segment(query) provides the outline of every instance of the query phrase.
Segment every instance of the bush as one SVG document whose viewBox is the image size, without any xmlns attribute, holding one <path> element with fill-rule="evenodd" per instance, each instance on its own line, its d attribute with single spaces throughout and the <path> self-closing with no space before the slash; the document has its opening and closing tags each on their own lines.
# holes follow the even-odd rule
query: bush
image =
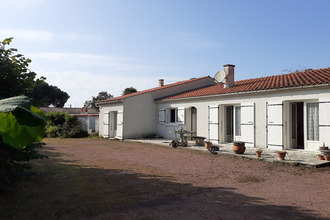
<svg viewBox="0 0 330 220">
<path fill-rule="evenodd" d="M 88 132 L 82 129 L 82 125 L 78 118 L 74 116 L 71 116 L 67 113 L 47 113 L 46 115 L 48 118 L 46 129 L 46 136 L 49 137 L 56 138 L 54 137 L 69 138 L 77 138 L 88 137 Z"/>
</svg>

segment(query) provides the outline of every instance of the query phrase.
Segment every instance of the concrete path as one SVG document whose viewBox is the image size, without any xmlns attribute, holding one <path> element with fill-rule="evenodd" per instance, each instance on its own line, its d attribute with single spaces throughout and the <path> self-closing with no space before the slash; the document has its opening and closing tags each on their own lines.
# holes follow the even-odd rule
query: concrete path
<svg viewBox="0 0 330 220">
<path fill-rule="evenodd" d="M 290 163 L 294 165 L 299 164 L 307 165 L 317 167 L 330 166 L 330 161 L 319 160 L 317 155 L 321 152 L 301 150 L 302 149 L 291 149 L 287 151 L 286 149 L 287 153 L 284 161 L 280 161 L 283 162 Z M 255 152 L 257 148 L 246 148 L 245 154 L 235 154 L 232 149 L 232 144 L 214 144 L 214 146 L 218 146 L 219 148 L 218 154 L 225 154 L 253 159 L 257 159 Z M 165 139 L 126 139 L 126 141 L 132 141 L 144 143 L 149 143 L 161 145 L 170 147 L 171 140 Z M 259 160 L 263 160 L 273 162 L 278 162 L 279 160 L 275 150 L 270 149 L 262 149 L 262 154 Z M 207 152 L 204 146 L 196 146 L 193 141 L 188 141 L 188 147 L 179 147 L 182 148 Z"/>
</svg>

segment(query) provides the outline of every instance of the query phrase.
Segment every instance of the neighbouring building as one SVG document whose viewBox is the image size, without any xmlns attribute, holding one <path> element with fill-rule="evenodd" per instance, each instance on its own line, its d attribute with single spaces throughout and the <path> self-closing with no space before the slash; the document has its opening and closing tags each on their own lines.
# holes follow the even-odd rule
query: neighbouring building
<svg viewBox="0 0 330 220">
<path fill-rule="evenodd" d="M 68 113 L 70 115 L 77 117 L 82 124 L 82 126 L 83 130 L 88 132 L 88 134 L 97 133 L 98 133 L 99 129 L 99 114 L 97 110 L 93 108 L 89 108 L 85 107 L 81 108 L 67 108 L 47 107 L 43 107 L 39 108 L 45 113 L 54 112 Z"/>
<path fill-rule="evenodd" d="M 330 113 L 326 110 L 330 108 L 330 68 L 303 71 L 291 73 L 238 81 L 234 81 L 235 73 L 235 65 L 224 65 L 224 70 L 219 71 L 214 78 L 208 76 L 165 85 L 163 80 L 159 80 L 160 86 L 128 95 L 100 101 L 96 104 L 100 105 L 100 122 L 99 127 L 100 135 L 106 138 L 139 138 L 148 133 L 155 133 L 165 138 L 174 138 L 174 134 L 168 131 L 181 128 L 191 131 L 196 135 L 205 137 L 214 143 L 229 143 L 235 141 L 245 141 L 247 147 L 268 148 L 277 150 L 288 149 L 301 149 L 313 151 L 318 150 L 319 146 L 325 144 L 330 146 Z"/>
</svg>

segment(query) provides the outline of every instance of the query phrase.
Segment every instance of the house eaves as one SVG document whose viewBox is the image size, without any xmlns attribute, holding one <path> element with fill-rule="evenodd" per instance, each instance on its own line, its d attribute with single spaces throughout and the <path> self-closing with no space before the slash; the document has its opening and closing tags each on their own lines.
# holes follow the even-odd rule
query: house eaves
<svg viewBox="0 0 330 220">
<path fill-rule="evenodd" d="M 203 99 L 221 97 L 233 96 L 242 95 L 247 95 L 263 93 L 280 91 L 293 90 L 299 89 L 314 88 L 325 87 L 330 86 L 330 82 L 326 84 L 309 85 L 303 86 L 289 87 L 261 90 L 247 91 L 241 92 L 227 93 L 210 95 L 198 96 L 188 97 L 178 98 L 158 100 L 155 100 L 155 102 L 169 102 L 185 100 L 199 99 Z"/>
</svg>

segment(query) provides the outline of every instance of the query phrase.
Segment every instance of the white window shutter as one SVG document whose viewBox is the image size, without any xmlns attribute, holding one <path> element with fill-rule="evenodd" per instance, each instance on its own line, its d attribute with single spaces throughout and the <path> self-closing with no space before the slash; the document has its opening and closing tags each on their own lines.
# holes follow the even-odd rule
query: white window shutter
<svg viewBox="0 0 330 220">
<path fill-rule="evenodd" d="M 185 124 L 185 108 L 181 107 L 179 108 L 178 109 L 177 114 L 178 118 L 178 122 L 181 124 Z"/>
<path fill-rule="evenodd" d="M 158 111 L 158 124 L 162 125 L 165 124 L 165 109 L 163 108 L 159 108 Z"/>
<path fill-rule="evenodd" d="M 109 138 L 109 112 L 105 112 L 103 116 L 103 137 L 105 138 Z"/>
<path fill-rule="evenodd" d="M 266 106 L 267 118 L 267 147 L 271 149 L 278 150 L 282 150 L 283 146 L 283 120 L 282 116 L 283 110 L 283 106 L 282 101 L 274 101 L 270 102 L 267 102 Z"/>
<path fill-rule="evenodd" d="M 254 142 L 255 137 L 254 132 L 254 122 L 255 124 L 254 117 L 254 112 L 255 108 L 254 107 L 254 103 L 242 103 L 241 106 L 241 141 L 244 141 L 248 147 L 254 147 Z"/>
<path fill-rule="evenodd" d="M 209 141 L 210 141 L 217 144 L 219 141 L 219 106 L 208 106 L 208 137 Z"/>
<path fill-rule="evenodd" d="M 319 106 L 319 138 L 321 147 L 324 143 L 326 147 L 330 145 L 330 115 L 329 111 L 330 107 L 330 100 L 328 99 L 320 99 Z"/>
<path fill-rule="evenodd" d="M 117 114 L 117 130 L 116 137 L 120 139 L 123 139 L 123 111 L 118 111 Z"/>
</svg>

